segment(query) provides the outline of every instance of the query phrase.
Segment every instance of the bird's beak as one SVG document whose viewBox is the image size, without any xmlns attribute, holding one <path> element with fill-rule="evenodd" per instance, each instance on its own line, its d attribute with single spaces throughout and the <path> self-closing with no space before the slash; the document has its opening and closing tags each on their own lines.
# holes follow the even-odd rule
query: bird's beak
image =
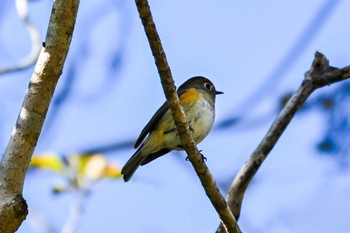
<svg viewBox="0 0 350 233">
<path fill-rule="evenodd" d="M 224 94 L 224 92 L 219 91 L 215 91 L 215 95 Z"/>
</svg>

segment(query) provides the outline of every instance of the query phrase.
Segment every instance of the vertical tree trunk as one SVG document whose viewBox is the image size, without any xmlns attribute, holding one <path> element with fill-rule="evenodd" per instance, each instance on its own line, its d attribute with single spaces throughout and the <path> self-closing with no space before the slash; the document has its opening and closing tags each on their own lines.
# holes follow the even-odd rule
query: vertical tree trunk
<svg viewBox="0 0 350 233">
<path fill-rule="evenodd" d="M 22 195 L 23 186 L 26 172 L 33 152 L 37 143 L 56 84 L 62 72 L 63 67 L 69 48 L 74 28 L 79 4 L 79 0 L 63 0 L 59 1 L 54 1 L 47 33 L 46 38 L 34 71 L 15 126 L 8 145 L 0 163 L 0 232 L 15 232 L 19 227 L 25 218 L 28 212 L 26 203 Z"/>
</svg>

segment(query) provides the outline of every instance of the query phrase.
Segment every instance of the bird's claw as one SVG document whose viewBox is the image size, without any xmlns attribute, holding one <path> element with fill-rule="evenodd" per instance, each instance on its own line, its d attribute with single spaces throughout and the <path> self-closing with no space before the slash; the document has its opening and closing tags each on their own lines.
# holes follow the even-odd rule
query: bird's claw
<svg viewBox="0 0 350 233">
<path fill-rule="evenodd" d="M 207 158 L 201 153 L 200 153 L 202 161 L 203 162 L 205 163 L 207 160 Z"/>
<path fill-rule="evenodd" d="M 199 154 L 200 152 L 202 162 L 206 162 L 207 160 L 207 159 L 202 153 L 201 154 L 202 150 L 199 150 Z M 185 160 L 188 161 L 189 161 L 189 157 L 187 156 Z"/>
</svg>

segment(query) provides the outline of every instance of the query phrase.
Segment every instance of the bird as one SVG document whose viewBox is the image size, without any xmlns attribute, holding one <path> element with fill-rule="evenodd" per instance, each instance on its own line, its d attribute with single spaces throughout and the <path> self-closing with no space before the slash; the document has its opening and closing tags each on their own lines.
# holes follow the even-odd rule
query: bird
<svg viewBox="0 0 350 233">
<path fill-rule="evenodd" d="M 163 102 L 165 103 L 160 107 L 142 130 L 134 145 L 136 151 L 126 163 L 121 170 L 122 175 L 125 182 L 129 181 L 139 166 L 142 166 L 168 153 L 173 150 L 183 150 L 177 129 L 172 116 L 171 111 L 167 102 Z M 202 76 L 196 76 L 189 79 L 179 86 L 177 93 L 182 107 L 186 116 L 194 142 L 198 145 L 208 135 L 212 128 L 215 117 L 215 103 L 216 95 L 223 94 L 223 92 L 217 91 L 213 83 L 208 79 Z"/>
</svg>

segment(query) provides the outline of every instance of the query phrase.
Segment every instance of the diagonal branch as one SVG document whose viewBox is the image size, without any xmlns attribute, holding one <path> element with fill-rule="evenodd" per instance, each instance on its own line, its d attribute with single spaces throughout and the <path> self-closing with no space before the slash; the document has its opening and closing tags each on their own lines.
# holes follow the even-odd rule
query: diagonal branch
<svg viewBox="0 0 350 233">
<path fill-rule="evenodd" d="M 0 232 L 15 232 L 26 217 L 27 213 L 27 206 L 22 196 L 23 185 L 27 169 L 33 152 L 38 140 L 55 87 L 62 72 L 63 67 L 69 48 L 74 28 L 79 4 L 79 0 L 63 0 L 61 1 L 54 1 L 44 47 L 41 52 L 33 74 L 17 120 L 16 124 L 5 152 L 1 160 L 0 165 Z"/>
<path fill-rule="evenodd" d="M 165 54 L 162 47 L 159 36 L 156 29 L 147 0 L 136 0 L 136 4 L 150 45 L 161 80 L 164 92 L 172 113 L 173 118 L 180 136 L 181 143 L 187 154 L 204 188 L 207 195 L 218 213 L 223 224 L 227 232 L 233 232 L 238 233 L 240 230 L 233 215 L 219 190 L 213 177 L 207 167 L 203 162 L 200 154 L 192 138 L 186 118 L 175 90 L 174 81 L 172 77 L 171 71 L 168 65 Z"/>
<path fill-rule="evenodd" d="M 304 103 L 314 90 L 349 78 L 350 76 L 350 66 L 340 69 L 329 66 L 327 58 L 322 54 L 316 51 L 315 58 L 309 71 L 305 74 L 305 78 L 299 88 L 289 100 L 280 113 L 256 149 L 237 175 L 231 185 L 228 195 L 228 203 L 234 215 L 237 219 L 239 218 L 243 199 L 246 190 L 250 182 L 270 152 L 273 148 L 284 131 L 294 116 L 297 111 Z M 217 231 L 218 232 L 224 232 L 221 224 Z"/>
</svg>

